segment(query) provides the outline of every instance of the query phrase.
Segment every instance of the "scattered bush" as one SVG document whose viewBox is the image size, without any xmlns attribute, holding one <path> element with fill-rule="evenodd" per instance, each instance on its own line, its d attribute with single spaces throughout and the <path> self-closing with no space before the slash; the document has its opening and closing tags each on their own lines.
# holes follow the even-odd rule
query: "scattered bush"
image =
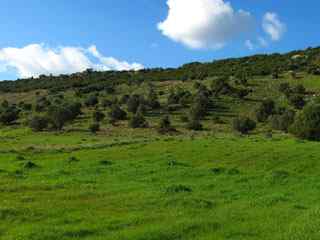
<svg viewBox="0 0 320 240">
<path fill-rule="evenodd" d="M 97 122 L 92 123 L 89 127 L 89 131 L 94 134 L 96 134 L 99 130 L 100 132 L 100 124 Z"/>
<path fill-rule="evenodd" d="M 158 130 L 159 133 L 164 134 L 176 131 L 176 129 L 172 127 L 170 119 L 168 115 L 167 115 L 163 117 L 160 122 Z"/>
<path fill-rule="evenodd" d="M 134 115 L 137 111 L 139 107 L 140 103 L 140 96 L 138 95 L 134 95 L 130 96 L 130 97 L 127 102 L 127 106 L 128 112 L 134 113 Z"/>
<path fill-rule="evenodd" d="M 303 108 L 302 112 L 298 114 L 295 118 L 295 120 L 291 127 L 289 128 L 289 132 L 290 132 L 296 136 L 303 139 L 314 140 L 320 140 L 320 104 L 318 103 L 312 103 Z"/>
<path fill-rule="evenodd" d="M 102 112 L 98 110 L 97 110 L 93 112 L 93 120 L 96 122 L 100 122 L 105 118 L 105 114 Z"/>
<path fill-rule="evenodd" d="M 302 109 L 305 105 L 306 103 L 303 96 L 298 94 L 294 94 L 290 96 L 289 95 L 288 101 L 289 99 L 290 104 L 297 109 Z"/>
<path fill-rule="evenodd" d="M 277 115 L 273 115 L 270 120 L 273 129 L 288 132 L 290 126 L 293 124 L 295 116 L 295 112 L 291 110 L 286 110 L 283 114 Z"/>
<path fill-rule="evenodd" d="M 85 105 L 85 106 L 89 107 L 93 107 L 97 105 L 99 102 L 99 100 L 97 96 L 96 95 L 92 95 L 90 96 L 86 99 L 84 103 Z"/>
<path fill-rule="evenodd" d="M 54 105 L 50 107 L 48 111 L 48 118 L 51 124 L 53 129 L 58 131 L 62 130 L 65 124 L 73 120 L 74 115 L 68 107 Z"/>
<path fill-rule="evenodd" d="M 148 127 L 148 123 L 140 110 L 138 110 L 137 113 L 132 116 L 129 121 L 129 126 L 132 128 L 144 128 Z"/>
<path fill-rule="evenodd" d="M 233 120 L 233 129 L 243 134 L 248 134 L 248 133 L 256 128 L 256 122 L 247 117 L 245 117 L 239 116 Z"/>
<path fill-rule="evenodd" d="M 265 122 L 269 117 L 269 116 L 273 114 L 275 109 L 275 105 L 274 101 L 270 99 L 265 99 L 256 111 L 256 117 L 259 122 Z"/>
<path fill-rule="evenodd" d="M 32 130 L 37 132 L 45 130 L 47 127 L 48 129 L 49 122 L 48 118 L 46 116 L 42 116 L 38 115 L 40 116 L 33 116 L 30 121 L 29 124 L 29 125 Z"/>
<path fill-rule="evenodd" d="M 0 112 L 0 123 L 2 123 L 4 125 L 9 125 L 18 120 L 20 111 L 17 108 L 13 107 L 9 107 L 1 111 Z"/>
<path fill-rule="evenodd" d="M 109 113 L 109 117 L 111 122 L 122 120 L 126 120 L 127 118 L 127 113 L 123 110 L 120 108 L 118 104 L 113 104 Z"/>
</svg>

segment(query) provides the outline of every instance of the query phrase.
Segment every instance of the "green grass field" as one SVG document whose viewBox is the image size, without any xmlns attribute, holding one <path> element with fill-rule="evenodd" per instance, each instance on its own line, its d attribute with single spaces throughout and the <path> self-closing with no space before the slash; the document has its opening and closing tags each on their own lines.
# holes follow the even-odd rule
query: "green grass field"
<svg viewBox="0 0 320 240">
<path fill-rule="evenodd" d="M 87 133 L 69 133 L 59 134 L 43 133 L 35 134 L 25 130 L 0 131 L 1 144 L 0 167 L 0 238 L 4 240 L 22 240 L 106 239 L 144 239 L 148 240 L 183 239 L 283 239 L 301 240 L 319 239 L 320 204 L 319 199 L 320 188 L 319 163 L 320 143 L 299 141 L 285 135 L 275 135 L 270 139 L 261 135 L 242 137 L 231 134 L 212 134 L 190 137 L 183 136 L 169 137 L 128 137 L 108 142 L 103 136 L 94 136 Z"/>
</svg>

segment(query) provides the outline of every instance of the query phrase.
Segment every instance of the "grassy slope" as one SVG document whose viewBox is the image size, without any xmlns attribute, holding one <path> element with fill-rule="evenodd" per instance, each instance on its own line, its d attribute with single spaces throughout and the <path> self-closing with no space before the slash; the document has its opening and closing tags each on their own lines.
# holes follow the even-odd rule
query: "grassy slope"
<svg viewBox="0 0 320 240">
<path fill-rule="evenodd" d="M 54 151 L 36 147 L 23 150 L 4 151 L 0 157 L 1 162 L 0 187 L 1 195 L 0 206 L 0 229 L 1 239 L 146 239 L 296 239 L 319 239 L 318 225 L 320 216 L 319 191 L 319 143 L 302 142 L 283 136 L 277 136 L 272 139 L 267 139 L 261 136 L 239 138 L 228 134 L 191 139 L 185 138 L 161 138 L 154 140 L 132 140 L 110 146 L 84 146 L 72 151 L 64 147 L 58 148 Z M 42 135 L 33 135 L 34 138 L 48 138 L 50 142 L 56 142 L 55 137 Z M 23 167 L 26 161 L 31 161 L 38 166 L 34 168 Z M 71 156 L 75 157 L 78 161 L 70 161 Z M 76 136 L 78 140 L 88 136 Z"/>
<path fill-rule="evenodd" d="M 275 134 L 272 139 L 266 138 L 263 133 L 248 137 L 241 137 L 231 134 L 228 125 L 216 125 L 209 119 L 204 122 L 208 131 L 196 134 L 185 131 L 181 123 L 175 122 L 182 134 L 174 137 L 163 137 L 158 135 L 154 129 L 138 130 L 131 130 L 126 127 L 126 122 L 116 129 L 105 124 L 101 133 L 97 136 L 91 135 L 86 131 L 90 118 L 89 112 L 84 118 L 68 128 L 69 132 L 61 134 L 45 133 L 34 133 L 24 128 L 4 128 L 0 130 L 0 238 L 5 240 L 28 239 L 34 240 L 95 239 L 185 239 L 319 239 L 320 234 L 318 230 L 320 213 L 319 193 L 320 187 L 318 174 L 320 167 L 318 161 L 320 143 L 298 141 L 287 135 Z M 229 116 L 239 113 L 251 113 L 260 100 L 267 96 L 271 96 L 284 104 L 283 97 L 275 91 L 279 81 L 267 78 L 250 81 L 255 90 L 248 100 L 236 102 L 232 99 L 226 97 L 220 100 L 219 104 L 225 106 L 228 111 L 215 113 L 225 118 L 226 122 L 231 121 Z M 305 84 L 309 90 L 318 91 L 320 79 L 306 76 L 298 80 Z M 155 117 L 150 117 L 151 125 L 155 126 L 159 119 Z M 23 101 L 27 94 L 11 97 Z M 35 168 L 25 166 L 29 160 L 36 164 Z M 165 84 L 158 87 L 167 92 L 169 86 Z M 183 87 L 192 88 L 191 84 L 184 84 Z"/>
</svg>

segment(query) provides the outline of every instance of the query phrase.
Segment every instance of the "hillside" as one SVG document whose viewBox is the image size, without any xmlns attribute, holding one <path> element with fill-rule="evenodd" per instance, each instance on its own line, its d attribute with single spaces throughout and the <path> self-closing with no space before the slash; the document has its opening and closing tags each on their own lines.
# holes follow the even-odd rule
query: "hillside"
<svg viewBox="0 0 320 240">
<path fill-rule="evenodd" d="M 205 63 L 191 63 L 176 69 L 152 69 L 135 72 L 98 72 L 90 70 L 80 73 L 62 76 L 40 76 L 39 78 L 0 82 L 0 192 L 0 239 L 9 240 L 16 239 L 51 240 L 88 239 L 168 240 L 243 239 L 315 240 L 320 238 L 318 229 L 319 213 L 319 184 L 320 114 L 320 48 L 310 48 L 285 54 L 261 55 L 237 59 L 230 59 Z"/>
</svg>

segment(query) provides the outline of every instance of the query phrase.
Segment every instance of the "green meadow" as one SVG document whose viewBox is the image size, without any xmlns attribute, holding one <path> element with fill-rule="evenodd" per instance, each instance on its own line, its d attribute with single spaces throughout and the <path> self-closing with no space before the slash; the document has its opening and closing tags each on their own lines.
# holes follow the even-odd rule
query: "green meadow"
<svg viewBox="0 0 320 240">
<path fill-rule="evenodd" d="M 297 140 L 287 135 L 278 134 L 270 138 L 263 135 L 247 136 L 239 136 L 232 134 L 210 134 L 198 136 L 150 137 L 129 137 L 108 142 L 104 136 L 94 136 L 88 133 L 69 134 L 33 133 L 27 129 L 12 131 L 1 131 L 0 180 L 0 235 L 2 240 L 25 239 L 35 240 L 94 239 L 144 239 L 148 240 L 183 239 L 319 239 L 320 204 L 319 200 L 320 186 L 319 165 L 320 143 Z"/>
</svg>

